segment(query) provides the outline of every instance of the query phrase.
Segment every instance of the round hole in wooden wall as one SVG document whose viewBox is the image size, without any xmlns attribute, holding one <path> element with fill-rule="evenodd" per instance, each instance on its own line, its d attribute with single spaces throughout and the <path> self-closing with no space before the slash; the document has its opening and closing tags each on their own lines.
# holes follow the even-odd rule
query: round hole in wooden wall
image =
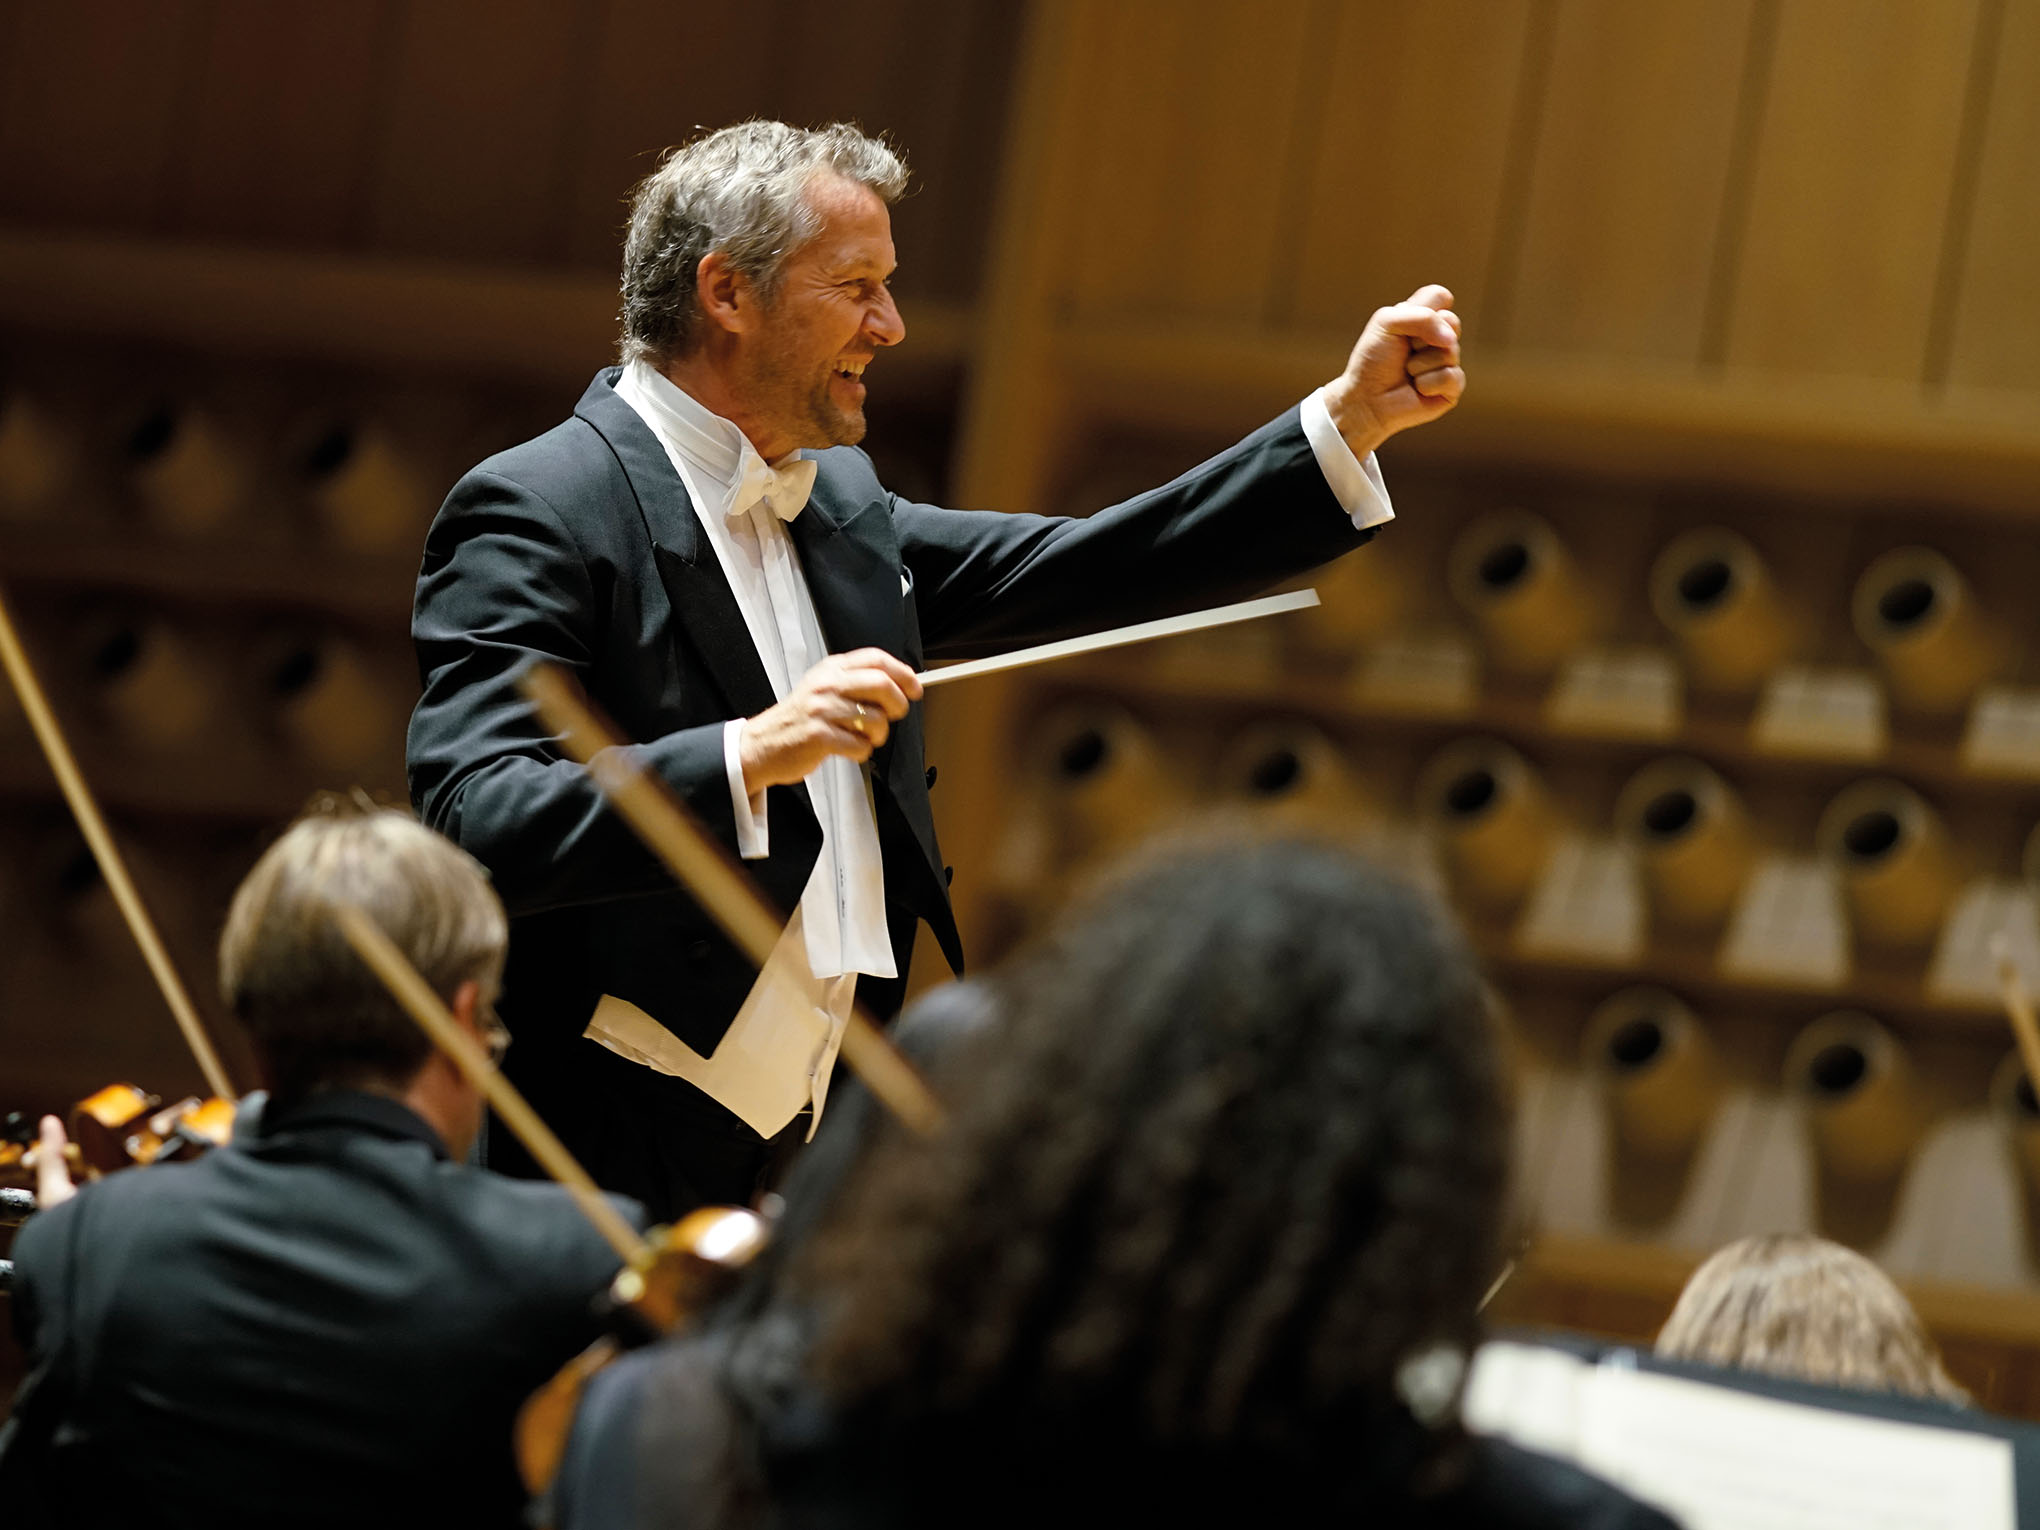
<svg viewBox="0 0 2040 1530">
<path fill-rule="evenodd" d="M 141 650 L 141 638 L 134 627 L 122 624 L 109 633 L 91 653 L 90 666 L 95 675 L 105 679 L 116 678 L 130 668 L 139 658 Z"/>
<path fill-rule="evenodd" d="M 1844 829 L 1842 839 L 1844 847 L 1850 856 L 1860 861 L 1875 861 L 1892 852 L 1902 840 L 1902 827 L 1895 813 L 1882 809 L 1873 809 L 1857 816 Z"/>
<path fill-rule="evenodd" d="M 343 426 L 326 431 L 313 440 L 303 453 L 302 466 L 305 476 L 314 480 L 331 477 L 345 467 L 355 453 L 356 442 L 352 431 Z"/>
<path fill-rule="evenodd" d="M 1853 1042 L 1836 1042 L 1820 1049 L 1811 1060 L 1807 1068 L 1807 1081 L 1814 1092 L 1832 1098 L 1844 1097 L 1862 1085 L 1869 1073 L 1869 1059 L 1861 1047 Z"/>
<path fill-rule="evenodd" d="M 1933 613 L 1938 601 L 1938 594 L 1934 585 L 1926 578 L 1912 577 L 1898 581 L 1878 597 L 1877 607 L 1879 615 L 1891 629 L 1902 631 L 1917 625 L 1925 620 Z"/>
<path fill-rule="evenodd" d="M 1301 780 L 1303 773 L 1302 760 L 1295 750 L 1279 747 L 1271 750 L 1255 762 L 1249 776 L 1249 787 L 1256 795 L 1271 796 L 1279 795 L 1294 788 Z"/>
<path fill-rule="evenodd" d="M 316 681 L 323 667 L 323 657 L 315 644 L 305 644 L 294 647 L 283 656 L 271 671 L 270 679 L 273 689 L 281 695 L 295 695 Z"/>
<path fill-rule="evenodd" d="M 176 435 L 177 421 L 174 410 L 166 404 L 152 409 L 142 416 L 131 429 L 124 443 L 125 454 L 136 463 L 146 462 L 158 456 L 168 449 Z"/>
<path fill-rule="evenodd" d="M 1665 1028 L 1656 1017 L 1638 1016 L 1617 1027 L 1607 1041 L 1607 1055 L 1617 1071 L 1635 1071 L 1646 1067 L 1658 1058 L 1666 1046 Z"/>
<path fill-rule="evenodd" d="M 56 889 L 60 896 L 67 901 L 79 899 L 94 891 L 102 882 L 102 873 L 96 858 L 88 847 L 80 846 L 65 858 L 57 869 L 55 877 Z"/>
<path fill-rule="evenodd" d="M 1491 770 L 1475 767 L 1454 778 L 1448 785 L 1444 794 L 1444 803 L 1449 813 L 1460 818 L 1471 818 L 1485 811 L 1499 795 L 1499 783 Z"/>
<path fill-rule="evenodd" d="M 1722 557 L 1704 557 L 1690 566 L 1679 575 L 1676 586 L 1680 601 L 1695 611 L 1705 611 L 1719 603 L 1731 593 L 1735 584 L 1735 574 L 1731 564 Z"/>
<path fill-rule="evenodd" d="M 1643 826 L 1651 836 L 1660 839 L 1676 838 L 1692 827 L 1698 816 L 1698 803 L 1693 793 L 1683 788 L 1675 788 L 1656 795 L 1645 807 L 1642 816 Z"/>
<path fill-rule="evenodd" d="M 1071 779 L 1081 779 L 1097 772 L 1108 762 L 1111 752 L 1110 743 L 1103 731 L 1097 728 L 1086 728 L 1075 735 L 1063 745 L 1057 756 L 1057 767 L 1062 775 Z"/>
<path fill-rule="evenodd" d="M 1482 585 L 1492 591 L 1503 592 L 1521 582 L 1531 570 L 1532 556 L 1527 544 L 1519 539 L 1501 543 L 1483 554 L 1477 565 L 1477 575 Z"/>
</svg>

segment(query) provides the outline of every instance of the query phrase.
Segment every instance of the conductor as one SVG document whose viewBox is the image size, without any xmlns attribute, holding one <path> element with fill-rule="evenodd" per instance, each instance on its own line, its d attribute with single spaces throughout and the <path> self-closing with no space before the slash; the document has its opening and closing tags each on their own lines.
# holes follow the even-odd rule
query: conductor
<svg viewBox="0 0 2040 1530">
<path fill-rule="evenodd" d="M 895 264 L 888 209 L 908 183 L 895 149 L 841 123 L 812 131 L 756 120 L 707 134 L 670 153 L 635 192 L 624 254 L 621 365 L 597 373 L 567 422 L 480 464 L 456 484 L 428 534 L 412 624 L 424 688 L 408 733 L 409 784 L 420 815 L 487 866 L 513 920 L 503 1011 L 520 1038 L 507 1070 L 601 1183 L 667 1219 L 699 1203 L 751 1200 L 782 1144 L 806 1135 L 822 1111 L 844 1022 L 857 995 L 881 1016 L 897 1010 L 918 925 L 925 922 L 954 970 L 963 962 L 930 809 L 916 674 L 931 659 L 965 658 L 1249 595 L 1364 544 L 1393 513 L 1372 451 L 1392 434 L 1449 411 L 1464 385 L 1451 293 L 1434 285 L 1372 315 L 1341 374 L 1246 439 L 1168 484 L 1085 519 L 958 511 L 909 502 L 886 491 L 861 450 L 868 367 L 906 334 L 888 286 Z M 534 658 L 570 669 L 659 774 L 752 870 L 791 920 L 765 968 L 757 973 L 661 871 L 527 710 L 516 680 Z M 490 1167 L 534 1173 L 516 1144 L 491 1135 Z"/>
</svg>

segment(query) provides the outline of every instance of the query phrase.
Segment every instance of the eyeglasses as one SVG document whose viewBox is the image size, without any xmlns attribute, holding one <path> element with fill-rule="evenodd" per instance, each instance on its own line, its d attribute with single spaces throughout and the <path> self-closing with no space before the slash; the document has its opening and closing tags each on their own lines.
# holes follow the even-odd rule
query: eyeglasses
<svg viewBox="0 0 2040 1530">
<path fill-rule="evenodd" d="M 500 1067 L 513 1039 L 511 1033 L 503 1024 L 492 1006 L 484 1006 L 480 1017 L 482 1038 L 491 1067 Z"/>
</svg>

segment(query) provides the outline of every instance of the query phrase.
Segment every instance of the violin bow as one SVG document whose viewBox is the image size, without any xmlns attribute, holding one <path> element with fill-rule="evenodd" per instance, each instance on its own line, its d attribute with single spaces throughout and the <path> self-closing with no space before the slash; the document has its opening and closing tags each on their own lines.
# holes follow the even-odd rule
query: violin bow
<svg viewBox="0 0 2040 1530">
<path fill-rule="evenodd" d="M 0 661 L 12 682 L 43 753 L 120 910 L 212 1094 L 228 1101 L 237 1097 L 191 999 L 171 961 L 115 841 L 76 762 L 22 644 L 5 599 L 0 594 Z"/>
<path fill-rule="evenodd" d="M 519 683 L 545 725 L 557 735 L 567 754 L 587 768 L 593 782 L 659 860 L 692 895 L 755 966 L 762 969 L 783 932 L 784 922 L 753 882 L 662 780 L 644 769 L 561 669 L 541 662 L 528 670 Z M 840 1044 L 840 1054 L 882 1104 L 913 1131 L 930 1136 L 942 1126 L 945 1111 L 922 1077 L 858 1005 L 848 1017 Z"/>
</svg>

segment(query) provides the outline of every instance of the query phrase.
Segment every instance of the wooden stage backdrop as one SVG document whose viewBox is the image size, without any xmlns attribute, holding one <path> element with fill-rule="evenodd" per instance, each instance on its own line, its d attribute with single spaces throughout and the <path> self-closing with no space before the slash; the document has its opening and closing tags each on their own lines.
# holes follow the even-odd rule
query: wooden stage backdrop
<svg viewBox="0 0 2040 1530">
<path fill-rule="evenodd" d="M 2040 1416 L 2035 1125 L 1988 982 L 1994 936 L 2040 981 L 2029 836 L 2040 823 L 2040 677 L 2031 654 L 2040 488 L 2040 0 L 1430 0 L 873 0 L 856 8 L 783 0 L 715 16 L 645 0 L 379 0 L 322 8 L 237 0 L 46 6 L 0 3 L 0 570 L 197 990 L 225 896 L 267 837 L 316 785 L 401 790 L 401 725 L 415 689 L 403 623 L 422 523 L 462 466 L 559 418 L 611 350 L 621 198 L 661 146 L 738 116 L 855 117 L 904 144 L 922 183 L 896 216 L 908 344 L 875 367 L 872 449 L 897 490 L 992 508 L 1084 511 L 1183 468 L 1331 377 L 1369 309 L 1435 279 L 1459 294 L 1473 385 L 1457 415 L 1384 451 L 1398 524 L 1324 579 L 1318 619 L 959 686 L 929 704 L 936 805 L 973 955 L 994 959 L 1104 853 L 1210 810 L 1354 836 L 1453 897 L 1486 958 L 1518 1057 L 1522 1267 L 1498 1303 L 1504 1317 L 1647 1337 L 1695 1259 L 1745 1230 L 1818 1227 L 1867 1249 L 1909 1284 L 1965 1381 L 1993 1406 Z M 0 1106 L 45 1109 L 117 1075 L 169 1092 L 196 1082 L 19 723 L 0 705 Z"/>
</svg>

